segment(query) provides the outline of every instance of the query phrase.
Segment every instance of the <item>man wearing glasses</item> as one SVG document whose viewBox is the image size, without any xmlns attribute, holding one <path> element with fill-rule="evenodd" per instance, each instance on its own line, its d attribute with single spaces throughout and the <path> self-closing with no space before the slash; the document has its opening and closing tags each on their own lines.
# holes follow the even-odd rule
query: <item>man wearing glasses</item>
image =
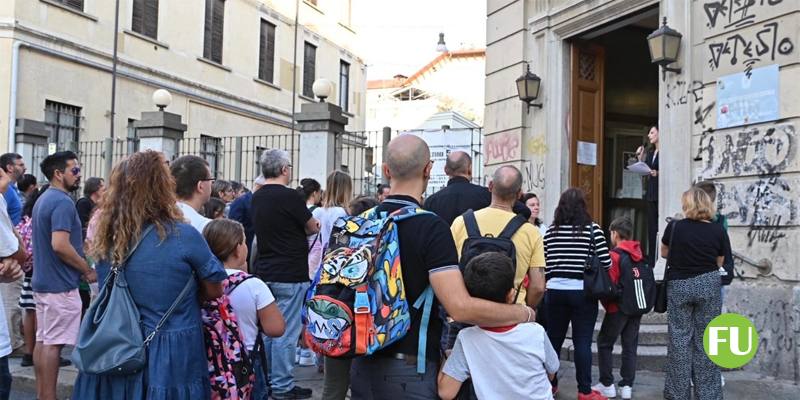
<svg viewBox="0 0 800 400">
<path fill-rule="evenodd" d="M 202 234 L 204 228 L 211 220 L 198 213 L 209 200 L 212 192 L 212 186 L 215 179 L 212 176 L 207 161 L 200 157 L 192 155 L 185 155 L 172 162 L 170 166 L 171 173 L 176 181 L 176 192 L 178 199 L 177 205 L 181 210 L 188 224 L 190 224 Z"/>
<path fill-rule="evenodd" d="M 50 189 L 43 193 L 33 209 L 33 234 L 34 270 L 32 281 L 37 317 L 37 341 L 34 352 L 34 361 L 37 383 L 37 398 L 44 400 L 56 399 L 56 388 L 61 350 L 64 345 L 75 345 L 79 328 L 82 304 L 78 290 L 80 279 L 91 283 L 96 281 L 96 272 L 85 262 L 83 250 L 82 226 L 74 203 L 69 194 L 80 187 L 81 171 L 76 154 L 70 151 L 61 151 L 48 156 L 41 162 L 41 170 L 50 183 Z"/>
</svg>

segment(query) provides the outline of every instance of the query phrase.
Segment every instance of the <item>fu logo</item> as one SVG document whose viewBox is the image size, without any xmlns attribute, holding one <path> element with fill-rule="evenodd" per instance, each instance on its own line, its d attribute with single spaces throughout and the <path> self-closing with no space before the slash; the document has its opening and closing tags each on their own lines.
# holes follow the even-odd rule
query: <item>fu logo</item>
<svg viewBox="0 0 800 400">
<path fill-rule="evenodd" d="M 723 368 L 738 368 L 750 362 L 757 352 L 759 340 L 758 333 L 752 322 L 742 315 L 731 313 L 727 313 L 714 318 L 705 329 L 703 340 L 705 352 L 711 361 Z"/>
</svg>

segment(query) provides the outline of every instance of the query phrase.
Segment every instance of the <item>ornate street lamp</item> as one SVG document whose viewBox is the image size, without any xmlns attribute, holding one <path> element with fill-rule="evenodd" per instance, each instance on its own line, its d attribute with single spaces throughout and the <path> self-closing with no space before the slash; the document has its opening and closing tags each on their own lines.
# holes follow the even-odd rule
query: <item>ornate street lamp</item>
<svg viewBox="0 0 800 400">
<path fill-rule="evenodd" d="M 674 68 L 667 66 L 677 61 L 682 34 L 668 26 L 666 17 L 664 17 L 662 26 L 647 37 L 652 62 L 658 64 L 662 67 L 662 79 L 665 79 L 667 71 L 679 74 L 681 73 L 681 68 Z"/>
<path fill-rule="evenodd" d="M 544 106 L 540 103 L 532 103 L 538 98 L 540 89 L 541 79 L 540 77 L 530 71 L 529 63 L 526 68 L 526 71 L 523 75 L 516 79 L 517 90 L 519 99 L 528 104 L 528 113 L 531 107 L 536 107 L 541 109 Z"/>
</svg>

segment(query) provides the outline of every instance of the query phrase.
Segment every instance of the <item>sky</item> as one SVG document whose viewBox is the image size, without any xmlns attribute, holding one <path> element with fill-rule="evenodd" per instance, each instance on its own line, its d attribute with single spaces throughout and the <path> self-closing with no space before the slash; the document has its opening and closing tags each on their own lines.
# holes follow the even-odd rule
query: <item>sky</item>
<svg viewBox="0 0 800 400">
<path fill-rule="evenodd" d="M 436 50 L 439 32 L 445 33 L 446 45 L 450 51 L 469 48 L 485 48 L 486 28 L 486 0 L 353 0 L 352 22 L 358 38 L 358 53 L 367 63 L 367 79 L 386 79 L 398 74 L 409 76 L 429 62 L 439 54 Z"/>
</svg>

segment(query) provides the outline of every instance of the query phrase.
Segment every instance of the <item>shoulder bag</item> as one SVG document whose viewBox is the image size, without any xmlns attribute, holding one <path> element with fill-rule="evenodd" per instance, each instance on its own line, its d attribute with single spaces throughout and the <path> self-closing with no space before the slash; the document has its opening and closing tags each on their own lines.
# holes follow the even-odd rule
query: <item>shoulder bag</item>
<svg viewBox="0 0 800 400">
<path fill-rule="evenodd" d="M 612 299 L 616 297 L 616 292 L 615 287 L 612 283 L 607 270 L 602 265 L 597 255 L 595 244 L 593 226 L 590 225 L 590 253 L 586 261 L 584 269 L 584 293 L 586 297 L 596 300 L 601 300 Z"/>
<path fill-rule="evenodd" d="M 123 268 L 142 240 L 153 229 L 152 225 L 146 229 L 120 265 L 113 266 L 96 299 L 87 310 L 80 327 L 77 343 L 72 354 L 72 361 L 81 372 L 89 374 L 104 375 L 128 375 L 138 373 L 146 364 L 146 349 L 149 343 L 188 292 L 194 279 L 194 272 L 180 293 L 160 320 L 152 333 L 145 338 L 142 331 L 140 313 L 130 293 Z"/>
<path fill-rule="evenodd" d="M 677 219 L 671 229 L 669 247 L 663 279 L 656 282 L 656 296 L 653 311 L 657 313 L 665 313 L 667 310 L 667 303 L 668 305 L 667 295 L 668 271 L 670 267 L 670 257 L 674 250 L 674 238 L 678 223 Z"/>
</svg>

